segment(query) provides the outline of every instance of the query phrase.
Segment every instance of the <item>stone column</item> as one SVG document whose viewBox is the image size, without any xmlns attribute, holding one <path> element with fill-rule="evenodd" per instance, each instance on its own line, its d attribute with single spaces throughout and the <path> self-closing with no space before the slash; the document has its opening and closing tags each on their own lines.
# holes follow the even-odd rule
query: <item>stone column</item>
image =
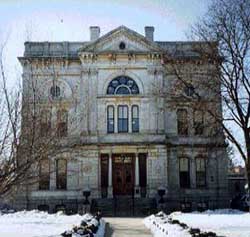
<svg viewBox="0 0 250 237">
<path fill-rule="evenodd" d="M 140 193 L 139 178 L 139 160 L 138 153 L 136 153 L 135 162 L 135 189 L 134 191 L 135 197 L 140 197 Z"/>
<path fill-rule="evenodd" d="M 108 174 L 108 198 L 113 198 L 113 193 L 112 178 L 112 155 L 113 154 L 109 153 L 109 161 L 108 165 L 109 163 Z"/>
</svg>

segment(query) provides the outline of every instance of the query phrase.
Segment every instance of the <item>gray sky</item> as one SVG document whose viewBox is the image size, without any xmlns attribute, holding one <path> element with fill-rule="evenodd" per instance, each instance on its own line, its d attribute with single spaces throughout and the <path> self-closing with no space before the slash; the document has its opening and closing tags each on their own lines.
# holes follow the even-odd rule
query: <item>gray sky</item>
<svg viewBox="0 0 250 237">
<path fill-rule="evenodd" d="M 102 0 L 70 0 L 72 1 L 64 0 L 59 1 L 57 0 L 35 0 L 0 0 L 0 42 L 8 36 L 8 46 L 6 52 L 6 61 L 12 68 L 17 67 L 19 71 L 21 69 L 15 57 L 23 55 L 24 46 L 23 44 L 25 40 L 40 41 L 85 41 L 89 39 L 89 25 L 100 25 L 102 35 L 116 27 L 124 25 L 144 35 L 144 25 L 151 25 L 155 27 L 155 39 L 168 41 L 175 40 L 185 40 L 185 32 L 188 31 L 189 26 L 197 20 L 199 16 L 202 16 L 206 10 L 208 0 Z"/>
</svg>

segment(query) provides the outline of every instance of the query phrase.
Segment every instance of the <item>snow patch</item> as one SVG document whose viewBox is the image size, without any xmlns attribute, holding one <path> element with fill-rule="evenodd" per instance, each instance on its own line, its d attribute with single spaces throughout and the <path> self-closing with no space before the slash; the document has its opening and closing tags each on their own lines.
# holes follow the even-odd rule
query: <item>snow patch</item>
<svg viewBox="0 0 250 237">
<path fill-rule="evenodd" d="M 168 216 L 162 212 L 160 212 L 156 215 L 152 215 L 144 219 L 143 222 L 147 228 L 151 230 L 152 234 L 156 237 L 165 237 L 167 236 L 172 237 L 170 236 L 179 237 L 188 237 L 192 236 L 188 233 L 188 230 L 184 230 L 183 228 L 178 225 L 174 225 L 167 222 Z"/>
<path fill-rule="evenodd" d="M 182 223 L 187 224 L 189 228 L 197 228 L 204 232 L 215 232 L 218 236 L 235 237 L 250 237 L 250 213 L 229 209 L 220 209 L 216 210 L 209 210 L 202 212 L 183 213 L 179 212 L 174 212 L 167 216 L 167 215 L 161 212 L 156 215 L 152 215 L 144 219 L 144 223 L 146 227 L 150 229 L 152 233 L 155 237 L 164 237 L 168 236 L 183 237 L 189 237 L 192 235 L 188 231 L 188 229 L 183 229 L 178 225 L 167 222 L 168 219 L 177 220 Z"/>
<path fill-rule="evenodd" d="M 195 228 L 199 228 L 203 231 L 211 231 L 216 232 L 218 236 L 237 237 L 246 237 L 250 236 L 250 213 L 242 212 L 237 210 L 227 209 L 220 209 L 218 210 L 209 210 L 201 213 L 197 212 L 187 213 L 175 212 L 170 215 L 170 217 L 186 224 L 190 227 Z"/>
<path fill-rule="evenodd" d="M 50 214 L 36 210 L 31 211 L 24 211 L 18 212 L 11 214 L 0 214 L 0 236 L 3 237 L 55 237 L 59 237 L 61 233 L 62 233 L 66 230 L 72 229 L 72 227 L 76 225 L 80 225 L 81 221 L 85 219 L 89 219 L 91 215 L 87 214 L 82 216 L 77 214 L 78 215 L 71 215 L 69 216 L 65 215 L 61 212 L 54 214 Z M 94 236 L 97 237 L 103 237 L 105 230 L 105 222 L 101 218 L 100 222 L 100 226 L 97 232 Z"/>
</svg>

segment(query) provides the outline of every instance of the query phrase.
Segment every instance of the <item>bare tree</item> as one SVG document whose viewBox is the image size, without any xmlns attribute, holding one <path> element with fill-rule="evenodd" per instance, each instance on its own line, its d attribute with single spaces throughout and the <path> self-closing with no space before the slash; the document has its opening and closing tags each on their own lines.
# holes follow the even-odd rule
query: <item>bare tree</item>
<svg viewBox="0 0 250 237">
<path fill-rule="evenodd" d="M 210 115 L 213 122 L 218 123 L 217 127 L 222 128 L 227 139 L 235 146 L 245 163 L 247 183 L 249 188 L 250 180 L 250 79 L 249 75 L 250 71 L 250 0 L 213 0 L 206 15 L 196 24 L 192 28 L 191 34 L 192 39 L 197 41 L 192 48 L 193 53 L 198 57 L 188 64 L 181 65 L 176 57 L 166 57 L 165 60 L 170 65 L 170 70 L 177 79 L 177 85 L 192 92 L 192 96 L 186 98 L 193 108 L 201 109 Z M 197 76 L 202 66 L 206 66 L 203 77 Z M 192 72 L 187 68 L 192 64 Z M 194 70 L 196 64 L 200 69 Z M 220 133 L 220 128 L 216 131 Z M 223 117 L 221 111 L 221 107 L 223 112 Z"/>
<path fill-rule="evenodd" d="M 16 189 L 17 186 L 27 187 L 31 184 L 37 183 L 42 179 L 40 169 L 40 163 L 49 157 L 53 157 L 63 152 L 61 139 L 62 133 L 66 132 L 56 124 L 52 129 L 51 124 L 51 113 L 54 103 L 49 97 L 45 98 L 42 94 L 43 90 L 39 89 L 38 78 L 34 69 L 37 62 L 34 60 L 24 60 L 27 64 L 30 70 L 22 85 L 15 86 L 12 90 L 8 85 L 11 79 L 6 73 L 7 69 L 4 63 L 4 56 L 3 56 L 7 41 L 1 45 L 0 52 L 0 77 L 1 81 L 0 94 L 0 124 L 1 128 L 0 133 L 0 197 L 5 195 Z M 50 77 L 55 81 L 55 71 L 52 70 Z M 43 119 L 45 111 L 49 113 L 45 123 Z M 56 103 L 58 108 L 61 108 L 59 99 Z M 50 175 L 45 172 L 45 175 Z"/>
</svg>

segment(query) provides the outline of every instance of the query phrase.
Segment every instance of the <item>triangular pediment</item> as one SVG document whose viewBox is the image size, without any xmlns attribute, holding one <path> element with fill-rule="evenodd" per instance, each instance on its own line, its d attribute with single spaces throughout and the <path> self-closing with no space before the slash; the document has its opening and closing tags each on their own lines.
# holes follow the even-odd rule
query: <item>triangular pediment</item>
<svg viewBox="0 0 250 237">
<path fill-rule="evenodd" d="M 101 37 L 95 41 L 90 43 L 79 50 L 79 52 L 93 52 L 97 53 L 112 52 L 122 52 L 120 53 L 127 52 L 136 52 L 141 53 L 146 52 L 144 53 L 151 52 L 161 52 L 164 50 L 161 48 L 156 44 L 155 43 L 148 40 L 142 35 L 124 26 L 120 26 Z M 121 47 L 121 43 L 125 44 L 125 48 Z"/>
</svg>

